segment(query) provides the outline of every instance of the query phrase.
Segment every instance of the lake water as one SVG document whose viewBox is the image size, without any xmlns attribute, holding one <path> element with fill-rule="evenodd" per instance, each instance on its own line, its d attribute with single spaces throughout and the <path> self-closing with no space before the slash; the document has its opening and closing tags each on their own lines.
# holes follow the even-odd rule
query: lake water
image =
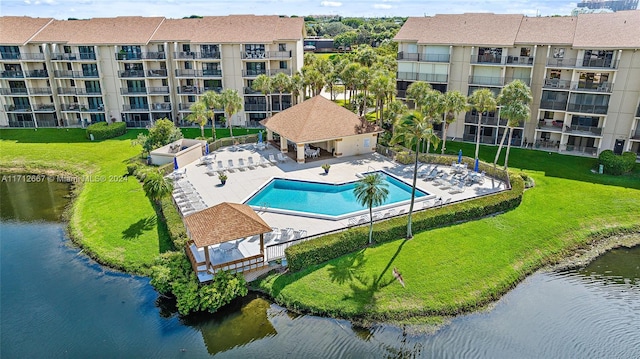
<svg viewBox="0 0 640 359">
<path fill-rule="evenodd" d="M 145 278 L 113 272 L 87 258 L 69 243 L 62 224 L 56 222 L 66 202 L 67 187 L 58 183 L 20 184 L 2 182 L 0 186 L 0 280 L 0 358 L 152 357 L 157 358 L 229 357 L 296 358 L 371 357 L 432 357 L 539 358 L 640 358 L 640 248 L 613 250 L 582 270 L 533 275 L 502 298 L 490 311 L 457 317 L 434 333 L 422 333 L 415 330 L 382 325 L 367 329 L 353 327 L 349 321 L 294 314 L 255 295 L 237 301 L 219 313 L 181 318 L 170 310 L 170 304 L 161 300 Z"/>
</svg>

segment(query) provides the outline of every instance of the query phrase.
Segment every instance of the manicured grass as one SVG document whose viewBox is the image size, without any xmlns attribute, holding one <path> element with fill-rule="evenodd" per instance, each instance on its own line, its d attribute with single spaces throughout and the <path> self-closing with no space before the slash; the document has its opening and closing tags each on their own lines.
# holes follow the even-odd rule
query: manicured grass
<svg viewBox="0 0 640 359">
<path fill-rule="evenodd" d="M 452 315 L 475 308 L 497 298 L 531 272 L 547 263 L 556 261 L 590 240 L 591 233 L 614 228 L 640 233 L 638 210 L 640 206 L 640 191 L 628 187 L 639 188 L 638 169 L 630 176 L 615 178 L 611 176 L 593 175 L 588 171 L 594 164 L 595 159 L 571 157 L 537 151 L 513 151 L 509 162 L 531 170 L 526 170 L 536 181 L 536 187 L 525 192 L 522 204 L 517 209 L 497 216 L 416 234 L 411 241 L 399 240 L 369 248 L 293 274 L 273 275 L 256 285 L 268 292 L 279 302 L 289 307 L 311 312 L 351 318 L 387 320 L 408 318 L 423 315 Z M 461 147 L 468 155 L 473 153 L 473 144 L 450 143 L 447 147 L 455 154 Z M 394 267 L 402 273 L 407 288 L 402 287 L 391 274 Z M 482 147 L 481 153 L 493 157 L 495 149 Z M 616 185 L 606 185 L 589 182 L 597 182 Z"/>
</svg>

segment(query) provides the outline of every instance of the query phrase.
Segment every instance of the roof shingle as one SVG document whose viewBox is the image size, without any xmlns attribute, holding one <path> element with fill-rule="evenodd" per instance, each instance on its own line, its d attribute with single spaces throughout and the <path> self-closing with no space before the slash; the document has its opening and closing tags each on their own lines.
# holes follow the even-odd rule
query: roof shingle
<svg viewBox="0 0 640 359">
<path fill-rule="evenodd" d="M 94 18 L 86 20 L 55 20 L 36 36 L 34 37 L 33 41 L 38 42 L 53 42 L 84 45 L 98 45 L 102 44 L 125 45 L 143 45 L 147 44 L 160 25 L 164 21 L 164 17 L 154 17 L 126 16 L 125 17 L 105 18 Z"/>
<path fill-rule="evenodd" d="M 578 15 L 577 23 L 573 46 L 577 48 L 620 49 L 636 49 L 640 48 L 640 10 L 633 11 L 621 11 L 613 13 L 589 14 L 582 14 Z"/>
<path fill-rule="evenodd" d="M 572 45 L 577 21 L 577 17 L 523 17 L 521 24 L 515 40 L 515 44 L 533 44 L 556 45 Z"/>
<path fill-rule="evenodd" d="M 23 16 L 22 17 L 14 16 L 5 16 L 0 18 L 0 43 L 7 45 L 23 45 L 42 29 L 49 23 L 55 19 L 51 18 L 35 18 Z"/>
</svg>

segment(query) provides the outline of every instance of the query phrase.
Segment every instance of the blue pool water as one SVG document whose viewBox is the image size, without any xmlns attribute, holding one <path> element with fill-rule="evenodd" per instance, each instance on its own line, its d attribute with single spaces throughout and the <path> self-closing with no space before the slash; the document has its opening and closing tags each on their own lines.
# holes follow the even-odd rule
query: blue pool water
<svg viewBox="0 0 640 359">
<path fill-rule="evenodd" d="M 260 207 L 265 206 L 276 209 L 334 216 L 339 216 L 366 209 L 358 203 L 353 192 L 356 181 L 337 185 L 334 184 L 282 179 L 273 179 L 245 203 L 249 205 Z M 411 186 L 385 173 L 380 172 L 388 186 L 389 194 L 387 200 L 382 204 L 385 205 L 410 200 L 411 196 Z M 416 199 L 429 194 L 416 188 Z"/>
</svg>

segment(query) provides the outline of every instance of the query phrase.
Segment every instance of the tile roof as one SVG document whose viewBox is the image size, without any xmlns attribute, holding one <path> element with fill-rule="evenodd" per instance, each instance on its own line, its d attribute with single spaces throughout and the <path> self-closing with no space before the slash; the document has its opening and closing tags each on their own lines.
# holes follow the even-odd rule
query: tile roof
<svg viewBox="0 0 640 359">
<path fill-rule="evenodd" d="M 577 24 L 573 45 L 575 48 L 622 49 L 626 48 L 635 49 L 640 49 L 640 10 L 630 11 L 621 11 L 613 13 L 589 14 L 579 14 Z"/>
<path fill-rule="evenodd" d="M 271 227 L 266 224 L 255 212 L 249 205 L 224 202 L 217 205 L 184 217 L 184 222 L 191 239 L 197 247 L 203 247 L 230 241 L 272 231 Z"/>
<path fill-rule="evenodd" d="M 26 43 L 46 25 L 55 19 L 51 18 L 35 18 L 23 16 L 22 17 L 16 16 L 5 16 L 0 18 L 0 43 L 6 45 L 23 45 Z"/>
<path fill-rule="evenodd" d="M 533 44 L 556 45 L 572 45 L 577 22 L 577 17 L 523 17 L 521 24 L 515 40 L 515 44 Z"/>
<path fill-rule="evenodd" d="M 52 42 L 85 45 L 98 45 L 102 44 L 125 45 L 142 45 L 147 44 L 160 25 L 166 19 L 159 17 L 122 16 L 124 17 L 104 18 L 94 18 L 86 20 L 55 20 L 36 36 L 34 37 L 33 41 L 38 42 Z"/>
<path fill-rule="evenodd" d="M 152 41 L 188 41 L 196 43 L 269 43 L 279 40 L 295 40 L 303 38 L 304 28 L 304 18 L 282 18 L 278 16 L 231 15 L 229 16 L 209 16 L 201 18 L 175 19 L 167 19 L 154 35 Z"/>
<path fill-rule="evenodd" d="M 382 132 L 380 128 L 359 117 L 358 115 L 323 97 L 318 95 L 259 122 L 267 128 L 296 143 L 308 143 L 340 138 L 360 134 Z"/>
</svg>

